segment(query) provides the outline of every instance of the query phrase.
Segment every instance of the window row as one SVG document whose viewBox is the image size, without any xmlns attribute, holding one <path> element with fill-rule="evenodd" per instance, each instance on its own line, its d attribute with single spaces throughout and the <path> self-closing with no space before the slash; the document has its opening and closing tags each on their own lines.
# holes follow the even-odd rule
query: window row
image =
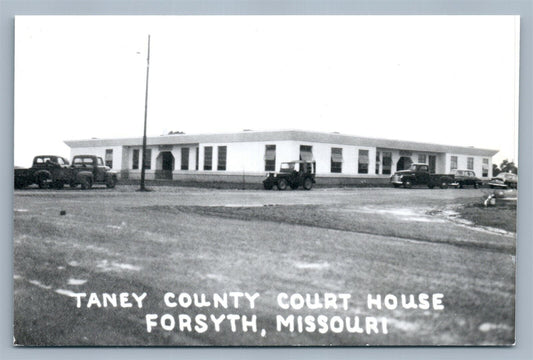
<svg viewBox="0 0 533 360">
<path fill-rule="evenodd" d="M 489 159 L 487 158 L 483 158 L 482 161 L 482 177 L 488 177 L 489 175 Z M 451 171 L 459 169 L 458 168 L 458 156 L 451 156 L 450 159 L 450 169 Z M 467 170 L 474 170 L 474 157 L 467 157 Z"/>
<path fill-rule="evenodd" d="M 330 169 L 330 173 L 342 173 L 343 156 L 342 152 L 343 148 L 331 148 Z M 276 157 L 276 145 L 265 145 L 264 166 L 265 171 L 275 171 Z M 369 174 L 369 150 L 359 150 L 358 155 L 358 174 Z M 306 161 L 312 161 L 313 159 L 312 146 L 308 145 L 300 145 L 299 160 Z M 389 156 L 389 161 L 385 160 L 388 164 L 389 174 L 392 161 L 392 157 L 391 153 L 384 153 L 384 157 Z"/>
<path fill-rule="evenodd" d="M 181 165 L 180 170 L 189 170 L 189 164 L 190 148 L 181 148 Z M 140 163 L 140 159 L 142 155 L 142 151 L 139 149 L 133 149 L 132 156 L 132 169 L 139 169 Z M 144 162 L 144 168 L 150 171 L 151 167 L 152 149 L 146 149 L 146 152 Z M 198 161 L 199 149 L 195 147 L 196 153 L 196 157 L 195 170 L 198 170 L 198 165 L 199 165 Z M 106 154 L 106 165 L 112 167 L 109 165 L 107 165 L 107 152 Z"/>
</svg>

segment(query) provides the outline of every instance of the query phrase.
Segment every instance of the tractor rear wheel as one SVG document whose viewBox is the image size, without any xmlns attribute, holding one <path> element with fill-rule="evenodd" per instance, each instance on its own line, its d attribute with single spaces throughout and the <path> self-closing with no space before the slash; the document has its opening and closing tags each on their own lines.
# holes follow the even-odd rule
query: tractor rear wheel
<svg viewBox="0 0 533 360">
<path fill-rule="evenodd" d="M 284 179 L 280 179 L 277 184 L 278 189 L 282 191 L 285 190 L 286 190 L 287 186 L 288 185 L 286 180 Z"/>
<path fill-rule="evenodd" d="M 313 184 L 313 182 L 311 178 L 307 177 L 306 179 L 305 177 L 303 184 L 303 188 L 306 190 L 310 190 L 312 188 Z"/>
</svg>

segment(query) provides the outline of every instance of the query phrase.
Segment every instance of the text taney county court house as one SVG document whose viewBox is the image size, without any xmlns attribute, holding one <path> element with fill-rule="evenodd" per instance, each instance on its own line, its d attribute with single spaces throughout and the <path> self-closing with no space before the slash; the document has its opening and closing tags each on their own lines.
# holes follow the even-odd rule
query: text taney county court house
<svg viewBox="0 0 533 360">
<path fill-rule="evenodd" d="M 427 163 L 432 173 L 449 173 L 455 169 L 475 170 L 476 176 L 486 180 L 492 177 L 492 158 L 498 151 L 486 149 L 344 135 L 337 133 L 329 133 L 294 130 L 273 131 L 246 131 L 231 133 L 205 134 L 177 134 L 147 137 L 146 179 L 209 182 L 234 182 L 259 183 L 264 179 L 266 173 L 279 170 L 280 163 L 295 160 L 315 160 L 317 182 L 334 185 L 386 183 L 395 171 L 406 169 L 413 163 Z M 101 156 L 107 165 L 118 172 L 121 179 L 141 179 L 142 137 L 136 138 L 97 139 L 64 141 L 71 149 L 71 156 L 85 154 Z"/>
</svg>

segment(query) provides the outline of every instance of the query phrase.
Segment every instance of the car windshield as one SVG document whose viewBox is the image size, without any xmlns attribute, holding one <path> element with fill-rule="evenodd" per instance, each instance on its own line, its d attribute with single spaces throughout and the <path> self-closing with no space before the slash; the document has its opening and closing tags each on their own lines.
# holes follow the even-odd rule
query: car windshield
<svg viewBox="0 0 533 360">
<path fill-rule="evenodd" d="M 515 175 L 512 173 L 499 173 L 496 177 L 496 178 L 503 179 L 513 179 Z"/>
<path fill-rule="evenodd" d="M 427 170 L 426 166 L 422 165 L 412 164 L 409 168 L 408 170 L 413 171 L 427 171 Z"/>
<path fill-rule="evenodd" d="M 289 172 L 294 170 L 296 164 L 292 162 L 287 163 L 285 162 L 286 163 L 281 163 L 281 167 L 280 168 L 282 172 Z"/>
</svg>

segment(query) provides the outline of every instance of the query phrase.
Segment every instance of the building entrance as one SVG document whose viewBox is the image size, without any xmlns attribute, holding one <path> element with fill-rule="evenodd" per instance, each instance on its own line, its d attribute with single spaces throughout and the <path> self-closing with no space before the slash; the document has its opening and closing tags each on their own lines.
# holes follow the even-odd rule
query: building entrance
<svg viewBox="0 0 533 360">
<path fill-rule="evenodd" d="M 159 153 L 157 161 L 158 167 L 156 170 L 156 179 L 172 179 L 172 173 L 174 169 L 174 157 L 170 151 L 164 151 Z"/>
<path fill-rule="evenodd" d="M 405 170 L 409 168 L 413 162 L 411 158 L 412 157 L 402 156 L 398 161 L 397 163 L 396 170 L 397 171 Z"/>
</svg>

